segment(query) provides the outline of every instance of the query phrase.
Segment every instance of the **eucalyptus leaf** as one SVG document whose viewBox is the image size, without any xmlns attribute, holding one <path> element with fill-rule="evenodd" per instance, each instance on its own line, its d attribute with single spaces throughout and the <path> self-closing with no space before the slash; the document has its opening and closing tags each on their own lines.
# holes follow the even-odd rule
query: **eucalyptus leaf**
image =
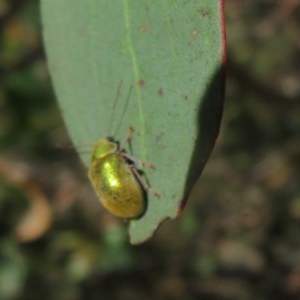
<svg viewBox="0 0 300 300">
<path fill-rule="evenodd" d="M 152 189 L 160 194 L 159 198 L 148 192 L 147 209 L 141 218 L 130 221 L 129 231 L 132 244 L 140 243 L 151 237 L 158 225 L 168 217 L 175 218 L 182 209 L 193 185 L 199 177 L 217 136 L 222 110 L 223 86 L 222 66 L 223 60 L 222 1 L 216 0 L 111 0 L 42 0 L 41 5 L 44 30 L 44 38 L 50 71 L 61 110 L 70 135 L 75 145 L 92 145 L 101 138 L 111 136 L 121 141 L 128 135 L 130 126 L 136 130 L 132 141 L 132 155 L 143 161 L 154 165 L 156 170 L 145 170 L 145 176 Z M 88 154 L 80 154 L 87 168 L 91 160 Z"/>
</svg>

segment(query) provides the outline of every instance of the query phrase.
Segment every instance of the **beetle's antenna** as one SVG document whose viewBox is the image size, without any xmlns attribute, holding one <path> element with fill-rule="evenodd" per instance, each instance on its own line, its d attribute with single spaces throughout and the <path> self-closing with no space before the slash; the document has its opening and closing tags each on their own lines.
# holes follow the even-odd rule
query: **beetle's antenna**
<svg viewBox="0 0 300 300">
<path fill-rule="evenodd" d="M 110 136 L 111 133 L 112 123 L 114 119 L 116 107 L 119 99 L 120 97 L 121 90 L 123 82 L 122 79 L 119 84 L 115 98 L 113 104 L 111 111 L 110 121 L 109 123 L 108 132 Z"/>
<path fill-rule="evenodd" d="M 115 137 L 118 133 L 122 124 L 125 114 L 125 113 L 127 110 L 128 105 L 131 94 L 133 89 L 133 85 L 131 85 L 127 96 L 123 110 L 121 116 L 120 116 L 118 124 L 116 128 L 115 135 Z"/>
</svg>

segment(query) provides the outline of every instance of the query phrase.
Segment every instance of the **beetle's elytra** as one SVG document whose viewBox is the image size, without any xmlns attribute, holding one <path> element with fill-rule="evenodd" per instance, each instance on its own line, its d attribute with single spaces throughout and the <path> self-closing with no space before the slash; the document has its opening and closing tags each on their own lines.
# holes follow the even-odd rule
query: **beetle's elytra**
<svg viewBox="0 0 300 300">
<path fill-rule="evenodd" d="M 124 150 L 119 148 L 119 144 L 110 138 L 105 139 L 100 139 L 93 147 L 90 166 L 88 175 L 97 194 L 104 207 L 114 215 L 123 218 L 136 218 L 142 215 L 146 208 L 146 204 L 145 195 L 142 187 L 135 175 L 135 166 L 128 161 L 125 156 Z"/>
</svg>

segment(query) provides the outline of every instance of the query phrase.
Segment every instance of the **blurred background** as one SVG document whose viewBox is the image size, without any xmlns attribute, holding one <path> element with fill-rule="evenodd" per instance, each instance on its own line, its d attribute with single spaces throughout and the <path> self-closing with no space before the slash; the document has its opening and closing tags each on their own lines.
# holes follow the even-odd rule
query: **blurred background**
<svg viewBox="0 0 300 300">
<path fill-rule="evenodd" d="M 125 222 L 114 217 L 101 208 L 87 180 L 85 170 L 73 150 L 64 146 L 70 145 L 51 85 L 42 44 L 39 5 L 37 0 L 0 0 L 0 258 L 0 299 L 47 299 L 51 300 L 104 299 L 300 299 L 300 84 L 300 0 L 226 0 L 226 11 L 228 50 L 228 72 L 225 108 L 220 137 L 194 194 L 181 217 L 175 221 L 165 222 L 151 240 L 139 246 L 129 245 Z"/>
</svg>

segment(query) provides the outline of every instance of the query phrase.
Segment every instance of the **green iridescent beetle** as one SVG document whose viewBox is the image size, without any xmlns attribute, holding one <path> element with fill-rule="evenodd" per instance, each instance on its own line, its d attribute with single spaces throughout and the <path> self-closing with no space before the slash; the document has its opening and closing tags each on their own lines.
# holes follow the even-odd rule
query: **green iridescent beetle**
<svg viewBox="0 0 300 300">
<path fill-rule="evenodd" d="M 113 214 L 119 217 L 126 218 L 136 218 L 142 215 L 146 208 L 146 204 L 145 193 L 143 189 L 143 184 L 139 180 L 139 174 L 134 164 L 127 157 L 123 149 L 120 148 L 119 144 L 111 138 L 107 138 L 105 139 L 100 139 L 94 146 L 92 152 L 88 176 L 94 188 L 104 207 Z"/>
</svg>

